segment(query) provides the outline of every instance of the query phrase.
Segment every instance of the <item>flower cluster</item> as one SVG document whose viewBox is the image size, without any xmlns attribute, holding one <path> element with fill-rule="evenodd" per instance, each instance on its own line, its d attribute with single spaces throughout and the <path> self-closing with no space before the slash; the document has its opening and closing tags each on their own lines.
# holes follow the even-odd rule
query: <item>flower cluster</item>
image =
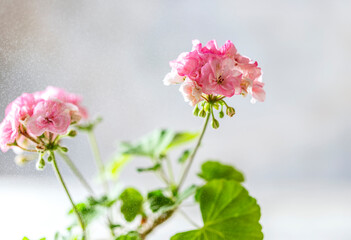
<svg viewBox="0 0 351 240">
<path fill-rule="evenodd" d="M 180 90 L 184 97 L 185 101 L 190 103 L 191 107 L 206 99 L 208 95 L 216 96 L 231 97 L 234 95 L 252 95 L 252 102 L 259 101 L 264 101 L 265 97 L 265 92 L 263 88 L 261 67 L 259 68 L 257 62 L 239 54 L 233 43 L 229 40 L 219 49 L 215 40 L 209 41 L 204 47 L 198 40 L 194 40 L 192 51 L 181 53 L 176 60 L 170 62 L 171 72 L 164 77 L 164 85 L 181 84 Z"/>
<path fill-rule="evenodd" d="M 83 118 L 87 118 L 87 112 L 85 108 L 80 105 L 81 101 L 81 97 L 59 88 L 49 86 L 44 91 L 32 93 L 24 93 L 7 106 L 4 119 L 0 125 L 0 148 L 4 153 L 10 148 L 16 150 L 20 149 L 30 151 L 44 151 L 47 144 L 52 143 L 61 135 L 67 134 L 70 125 L 78 122 Z"/>
</svg>

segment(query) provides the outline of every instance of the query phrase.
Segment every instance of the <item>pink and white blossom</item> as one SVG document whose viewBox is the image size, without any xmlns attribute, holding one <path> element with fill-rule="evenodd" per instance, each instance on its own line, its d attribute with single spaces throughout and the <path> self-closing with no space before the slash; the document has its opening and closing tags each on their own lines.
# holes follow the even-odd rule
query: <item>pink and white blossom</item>
<svg viewBox="0 0 351 240">
<path fill-rule="evenodd" d="M 209 95 L 222 95 L 227 97 L 231 97 L 235 94 L 240 94 L 241 73 L 234 68 L 234 59 L 227 58 L 223 60 L 215 59 L 210 59 L 208 63 L 202 68 L 202 77 L 200 82 L 203 88 L 203 92 Z"/>
<path fill-rule="evenodd" d="M 10 144 L 14 143 L 19 134 L 19 123 L 20 122 L 16 121 L 14 110 L 10 112 L 9 111 L 5 118 L 0 124 L 0 148 L 2 152 L 6 152 L 9 148 L 8 144 Z"/>
<path fill-rule="evenodd" d="M 194 106 L 198 103 L 203 100 L 202 97 L 202 90 L 201 88 L 196 82 L 189 79 L 187 79 L 181 84 L 180 89 L 179 89 L 183 96 L 185 101 L 190 103 L 189 104 L 192 106 Z"/>
<path fill-rule="evenodd" d="M 20 97 L 17 98 L 6 107 L 5 112 L 5 116 L 7 116 L 11 111 L 18 119 L 19 120 L 25 120 L 25 119 L 33 114 L 33 109 L 36 103 L 36 100 L 32 94 L 27 93 L 23 93 Z"/>
<path fill-rule="evenodd" d="M 43 91 L 34 93 L 35 98 L 38 99 L 45 99 L 43 100 L 55 99 L 59 100 L 65 103 L 69 103 L 74 105 L 78 107 L 79 111 L 80 114 L 82 118 L 86 119 L 88 118 L 88 114 L 86 109 L 82 106 L 81 105 L 82 97 L 76 94 L 70 93 L 61 88 L 50 86 L 49 86 Z"/>
<path fill-rule="evenodd" d="M 166 75 L 164 81 L 167 86 L 176 83 L 181 83 L 181 79 L 177 76 L 186 77 L 186 83 L 184 86 L 188 86 L 190 81 L 195 82 L 197 87 L 201 88 L 203 93 L 209 95 L 231 97 L 234 95 L 241 95 L 251 94 L 254 100 L 265 101 L 265 92 L 263 88 L 261 67 L 259 69 L 257 62 L 238 53 L 236 48 L 231 41 L 227 41 L 222 47 L 218 47 L 217 42 L 213 39 L 203 46 L 201 42 L 197 40 L 193 40 L 193 46 L 190 52 L 181 53 L 176 60 L 169 62 L 172 69 L 170 73 Z"/>
<path fill-rule="evenodd" d="M 40 100 L 34 109 L 33 114 L 27 121 L 27 129 L 29 133 L 35 136 L 39 136 L 43 134 L 43 133 L 47 131 L 52 133 L 61 134 L 65 134 L 67 131 L 71 123 L 71 119 L 70 108 L 67 104 L 57 100 Z"/>
<path fill-rule="evenodd" d="M 179 84 L 183 82 L 184 82 L 185 77 L 180 76 L 177 72 L 177 71 L 173 69 L 173 70 L 166 75 L 163 81 L 164 85 L 168 86 L 170 85 Z"/>
</svg>

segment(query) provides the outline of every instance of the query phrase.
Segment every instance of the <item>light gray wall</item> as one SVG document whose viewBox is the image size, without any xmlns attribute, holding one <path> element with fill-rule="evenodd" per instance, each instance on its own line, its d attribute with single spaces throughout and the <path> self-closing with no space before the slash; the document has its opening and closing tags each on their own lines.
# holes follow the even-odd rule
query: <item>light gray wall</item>
<svg viewBox="0 0 351 240">
<path fill-rule="evenodd" d="M 209 129 L 202 148 L 193 168 L 193 174 L 204 158 L 217 158 L 234 164 L 245 172 L 252 191 L 261 192 L 254 187 L 263 182 L 270 184 L 281 182 L 293 183 L 314 182 L 351 182 L 351 113 L 350 109 L 351 70 L 349 66 L 351 51 L 351 1 L 336 0 L 288 1 L 273 0 L 223 1 L 111 1 L 38 1 L 0 0 L 0 118 L 8 102 L 23 92 L 31 92 L 43 89 L 48 85 L 56 85 L 84 95 L 84 102 L 92 116 L 102 115 L 105 121 L 98 127 L 97 135 L 104 159 L 112 155 L 118 141 L 135 139 L 158 127 L 198 130 L 203 121 L 192 116 L 192 109 L 184 102 L 177 87 L 164 87 L 161 80 L 169 70 L 168 61 L 173 60 L 180 52 L 191 50 L 191 39 L 200 39 L 203 43 L 215 38 L 222 45 L 228 38 L 235 43 L 240 53 L 257 60 L 264 71 L 264 79 L 267 96 L 266 102 L 251 105 L 248 98 L 235 97 L 229 102 L 236 108 L 237 114 L 234 118 L 221 120 L 221 127 L 217 130 Z M 75 140 L 67 141 L 71 156 L 90 177 L 96 172 L 85 135 Z M 20 168 L 13 163 L 14 154 L 10 152 L 5 154 L 0 153 L 0 174 L 4 176 L 13 175 L 43 175 L 53 177 L 50 169 L 38 174 L 33 164 Z M 135 166 L 150 165 L 140 158 L 129 166 L 121 177 L 124 182 L 140 182 L 134 171 Z M 308 190 L 296 192 L 303 198 Z M 349 191 L 349 187 L 344 187 L 341 192 Z M 323 192 L 323 185 L 318 187 Z"/>
</svg>

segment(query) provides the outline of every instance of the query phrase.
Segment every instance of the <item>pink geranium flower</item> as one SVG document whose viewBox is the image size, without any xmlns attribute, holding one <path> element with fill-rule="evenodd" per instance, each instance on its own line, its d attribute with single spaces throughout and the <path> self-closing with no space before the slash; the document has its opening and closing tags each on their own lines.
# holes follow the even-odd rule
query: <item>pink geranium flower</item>
<svg viewBox="0 0 351 240">
<path fill-rule="evenodd" d="M 78 107 L 81 117 L 85 119 L 88 118 L 88 114 L 86 109 L 82 106 L 81 105 L 82 97 L 76 94 L 70 93 L 61 88 L 50 86 L 49 86 L 43 91 L 34 93 L 34 96 L 38 99 L 42 99 L 46 100 L 51 99 L 57 99 L 65 103 L 69 103 L 74 105 Z"/>
<path fill-rule="evenodd" d="M 264 101 L 265 97 L 265 92 L 263 89 L 262 76 L 262 72 L 256 61 L 252 61 L 250 58 L 240 55 L 234 45 L 231 41 L 227 41 L 223 46 L 219 48 L 215 40 L 211 40 L 204 47 L 199 40 L 193 40 L 193 44 L 192 51 L 180 54 L 176 60 L 169 62 L 172 69 L 170 73 L 166 75 L 164 82 L 166 85 L 182 83 L 181 77 L 185 77 L 191 81 L 196 82 L 196 86 L 201 87 L 203 93 L 209 95 L 230 97 L 241 94 L 244 95 L 251 94 L 254 100 Z M 185 83 L 184 86 L 189 86 L 189 82 Z"/>
<path fill-rule="evenodd" d="M 43 134 L 43 133 L 47 131 L 52 133 L 61 134 L 66 134 L 67 130 L 71 123 L 71 107 L 64 103 L 60 101 L 54 100 L 42 100 L 37 103 L 34 109 L 34 113 L 27 121 L 27 129 L 29 133 L 35 136 L 39 136 Z"/>
<path fill-rule="evenodd" d="M 177 71 L 177 73 L 181 76 L 186 76 L 191 79 L 195 81 L 200 78 L 201 70 L 201 68 L 204 64 L 201 57 L 200 56 L 197 51 L 191 51 L 193 52 L 184 53 L 180 54 L 176 60 L 170 62 L 170 66 Z"/>
<path fill-rule="evenodd" d="M 1 122 L 0 127 L 0 149 L 4 152 L 6 152 L 9 148 L 8 144 L 10 144 L 14 143 L 19 134 L 19 122 L 16 120 L 14 111 L 10 111 L 12 112 L 8 112 L 4 120 Z"/>
<path fill-rule="evenodd" d="M 163 81 L 163 83 L 167 86 L 175 84 L 178 84 L 184 82 L 185 77 L 180 76 L 177 72 L 177 71 L 173 69 L 173 70 L 166 75 Z"/>
<path fill-rule="evenodd" d="M 240 89 L 241 73 L 234 69 L 234 60 L 230 59 L 231 58 L 227 58 L 223 60 L 217 59 L 213 59 L 208 62 L 202 69 L 202 74 L 201 83 L 204 93 L 208 94 L 217 95 L 222 95 L 228 97 L 232 97 L 236 93 L 236 89 L 240 95 Z"/>
<path fill-rule="evenodd" d="M 191 106 L 195 106 L 198 103 L 203 100 L 201 94 L 202 96 L 202 90 L 200 86 L 194 81 L 189 80 L 191 79 L 186 79 L 181 85 L 179 90 L 183 95 L 185 101 L 188 102 Z"/>
<path fill-rule="evenodd" d="M 33 114 L 33 109 L 36 103 L 36 101 L 33 95 L 28 93 L 23 93 L 23 94 L 8 105 L 5 111 L 5 116 L 6 116 L 11 112 L 13 112 L 19 120 L 25 120 L 25 119 Z"/>
</svg>

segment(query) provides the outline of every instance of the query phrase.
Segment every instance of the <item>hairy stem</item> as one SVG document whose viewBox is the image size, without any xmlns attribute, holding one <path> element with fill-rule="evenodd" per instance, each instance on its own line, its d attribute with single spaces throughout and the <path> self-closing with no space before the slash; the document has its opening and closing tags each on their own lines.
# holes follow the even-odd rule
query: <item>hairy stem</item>
<svg viewBox="0 0 351 240">
<path fill-rule="evenodd" d="M 172 164 L 170 159 L 166 156 L 166 162 L 169 176 L 170 180 L 172 183 L 173 184 L 175 184 L 175 178 L 174 176 Z"/>
<path fill-rule="evenodd" d="M 180 179 L 180 181 L 178 185 L 178 190 L 180 189 L 185 180 L 187 176 L 194 159 L 195 156 L 200 145 L 207 127 L 211 113 L 209 112 L 208 112 L 204 122 L 202 130 L 197 142 L 197 143 L 188 160 Z"/>
<path fill-rule="evenodd" d="M 94 196 L 95 195 L 93 190 L 89 184 L 78 169 L 69 157 L 69 156 L 60 151 L 58 151 L 59 154 L 71 170 L 76 177 L 78 178 L 81 183 L 92 196 Z"/>
<path fill-rule="evenodd" d="M 91 130 L 92 131 L 88 131 L 88 136 L 89 140 L 94 156 L 95 161 L 97 166 L 99 170 L 99 174 L 102 178 L 104 190 L 107 195 L 109 194 L 109 186 L 104 176 L 105 174 L 105 167 L 103 162 L 101 156 L 99 149 L 94 132 Z M 108 211 L 107 221 L 110 227 L 113 223 L 113 216 L 111 210 L 109 213 Z M 115 237 L 115 233 L 114 233 L 113 229 L 110 228 L 110 232 L 113 237 Z"/>
<path fill-rule="evenodd" d="M 172 209 L 174 210 L 170 210 L 164 213 L 156 219 L 153 221 L 152 225 L 151 225 L 145 229 L 144 229 L 140 232 L 139 233 L 142 240 L 145 240 L 147 235 L 152 232 L 155 228 L 163 223 L 167 220 L 172 216 L 176 209 Z"/>
<path fill-rule="evenodd" d="M 85 225 L 81 216 L 78 210 L 75 205 L 69 192 L 64 181 L 57 165 L 54 152 L 51 152 L 53 166 L 58 179 L 63 187 L 70 201 L 74 211 L 76 215 L 82 229 L 83 233 L 83 239 L 85 239 L 86 234 Z"/>
<path fill-rule="evenodd" d="M 107 182 L 103 176 L 104 176 L 105 170 L 104 164 L 102 160 L 101 156 L 97 143 L 95 135 L 93 131 L 89 131 L 88 134 L 89 141 L 93 152 L 95 161 L 97 166 L 99 170 L 100 177 L 103 177 L 103 185 L 106 193 L 107 195 L 109 191 L 109 187 Z"/>
</svg>

